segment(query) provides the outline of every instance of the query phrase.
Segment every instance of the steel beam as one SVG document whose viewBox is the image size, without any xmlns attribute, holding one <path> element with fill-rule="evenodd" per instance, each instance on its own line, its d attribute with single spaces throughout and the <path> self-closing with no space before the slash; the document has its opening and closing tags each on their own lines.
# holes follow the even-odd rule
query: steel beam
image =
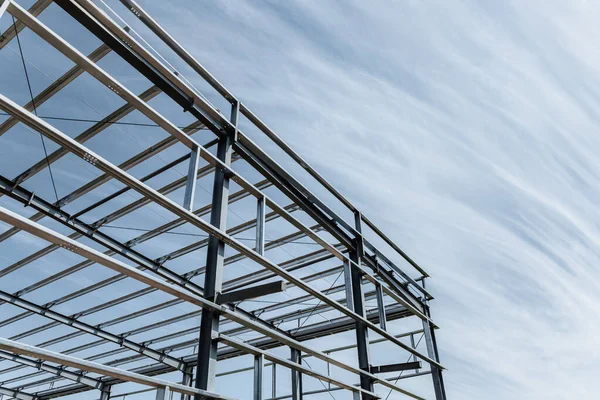
<svg viewBox="0 0 600 400">
<path fill-rule="evenodd" d="M 7 388 L 0 385 L 0 395 L 5 396 L 3 395 L 9 396 L 16 399 L 23 400 L 38 400 L 38 397 L 29 393 L 18 390 Z"/>
<path fill-rule="evenodd" d="M 365 323 L 370 329 L 387 338 L 396 345 L 412 354 L 418 355 L 420 359 L 443 368 L 439 363 L 404 344 L 385 331 L 367 321 L 364 317 L 339 304 L 320 291 L 303 282 L 271 261 L 260 255 L 239 241 L 185 209 L 102 158 L 45 122 L 38 118 L 4 96 L 0 94 L 0 107 L 13 114 L 29 126 L 63 146 L 68 148 L 76 155 L 93 163 L 96 167 L 113 176 L 176 215 L 182 218 L 245 255 L 251 260 L 263 266 L 329 305 L 356 320 Z M 295 226 L 300 227 L 304 232 L 311 231 L 314 235 L 308 235 L 313 239 L 316 234 L 292 217 L 281 207 L 277 205 L 278 210 L 273 210 L 281 215 L 285 213 L 287 221 L 292 220 L 297 222 Z M 333 246 L 323 240 L 324 246 L 344 260 L 347 258 Z M 275 207 L 270 203 L 271 209 Z M 355 266 L 360 267 L 354 262 Z M 240 182 L 239 178 L 236 182 Z"/>
<path fill-rule="evenodd" d="M 191 148 L 199 145 L 153 109 L 143 102 L 96 65 L 30 15 L 20 7 L 11 1 L 8 10 L 25 21 L 28 26 L 56 48 L 75 62 L 81 64 L 91 74 L 114 91 L 148 117 L 187 146 Z M 221 168 L 239 184 L 257 197 L 264 196 L 268 206 L 297 228 L 307 233 L 310 238 L 314 240 L 340 259 L 344 260 L 345 256 L 329 243 L 292 216 L 276 203 L 267 197 L 263 193 L 232 170 L 220 160 L 202 148 L 201 156 L 217 168 Z M 250 258 L 268 268 L 278 269 L 276 265 L 232 238 L 223 239 L 222 231 L 215 235 L 219 230 L 201 220 L 192 218 L 190 221 L 211 235 L 216 236 L 237 250 L 248 254 Z M 76 154 L 94 165 L 99 164 L 106 170 L 106 166 L 114 167 L 99 156 L 82 147 L 70 149 Z M 175 204 L 169 200 L 165 204 L 164 197 L 159 199 L 158 203 L 176 214 L 186 209 L 178 206 L 172 208 Z M 320 292 L 305 286 L 304 289 L 312 293 L 323 301 L 333 305 L 334 303 Z M 116 173 L 125 184 L 135 187 L 134 181 L 127 179 L 123 180 L 122 170 Z M 341 306 L 339 310 L 358 319 L 362 317 Z M 232 133 L 241 138 L 240 133 L 229 123 L 227 132 Z M 29 125 L 43 133 L 44 129 L 40 130 L 39 119 L 33 118 L 39 120 Z M 375 326 L 369 327 L 385 337 L 386 332 Z M 410 352 L 413 350 L 399 341 L 394 343 Z M 65 145 L 64 139 L 73 140 L 63 135 L 58 141 L 60 145 Z M 423 354 L 422 359 L 430 363 L 436 361 L 429 359 L 425 359 Z M 87 2 L 82 2 L 89 7 L 96 7 Z M 14 112 L 14 106 L 20 107 L 9 101 Z M 31 122 L 30 118 L 24 118 L 25 122 Z M 59 1 L 63 5 L 69 1 Z M 394 342 L 393 337 L 389 335 L 390 340 Z M 24 112 L 31 118 L 31 113 Z M 4 98 L 3 103 L 8 99 Z M 364 321 L 368 326 L 368 321 Z"/>
<path fill-rule="evenodd" d="M 412 362 L 398 363 L 394 364 L 390 364 L 378 366 L 370 366 L 370 371 L 375 374 L 380 373 L 385 373 L 402 371 L 414 369 L 419 369 L 423 366 L 420 361 Z"/>
<path fill-rule="evenodd" d="M 237 302 L 245 300 L 285 291 L 286 285 L 284 281 L 277 281 L 255 286 L 254 286 L 225 293 L 219 293 L 216 298 L 216 302 L 220 304 Z"/>
<path fill-rule="evenodd" d="M 176 139 L 172 137 L 167 138 L 153 145 L 125 161 L 121 163 L 118 167 L 125 171 L 134 167 L 174 145 L 176 143 Z M 106 183 L 112 178 L 110 175 L 104 174 L 59 199 L 58 206 L 62 207 L 70 203 Z M 203 126 L 195 122 L 184 128 L 184 132 L 191 135 Z M 12 228 L 0 235 L 0 242 L 9 238 L 18 232 L 17 228 Z M 40 167 L 33 170 L 30 168 L 22 174 L 30 174 L 38 172 L 47 166 L 47 163 L 38 162 L 36 166 Z M 37 213 L 29 218 L 33 221 L 40 221 L 45 215 L 41 213 Z M 100 122 L 89 129 L 99 129 L 108 126 L 104 123 Z M 166 190 L 174 186 L 178 186 L 178 183 L 172 182 L 170 187 L 169 184 L 162 189 Z M 203 146 L 207 148 L 216 143 L 216 141 L 212 141 Z M 49 161 L 52 163 L 53 156 L 56 152 L 49 155 Z M 130 188 L 125 188 L 117 193 L 124 193 Z M 62 147 L 57 152 L 63 151 Z"/>
<path fill-rule="evenodd" d="M 94 389 L 104 391 L 104 384 L 101 380 L 89 377 L 83 373 L 70 371 L 63 368 L 56 367 L 39 360 L 34 360 L 8 352 L 0 351 L 0 358 L 12 361 L 22 365 L 34 368 L 74 382 L 82 384 Z"/>
<path fill-rule="evenodd" d="M 231 102 L 237 101 L 234 95 L 227 89 L 169 34 L 141 7 L 133 0 L 120 0 L 124 5 L 151 30 L 184 61 L 226 99 Z M 272 130 L 242 103 L 239 109 L 243 115 L 287 154 L 301 167 L 305 170 L 341 202 L 353 213 L 359 210 L 340 193 Z M 288 176 L 286 180 L 293 183 L 299 190 L 307 195 L 310 202 L 325 210 L 333 219 L 352 234 L 356 234 L 354 227 L 347 223 L 302 186 L 300 183 Z M 391 247 L 416 269 L 425 276 L 430 276 L 367 218 L 362 214 L 362 220 Z M 282 167 L 276 166 L 280 171 Z"/>
<path fill-rule="evenodd" d="M 50 242 L 61 245 L 67 249 L 107 267 L 158 289 L 166 293 L 182 299 L 203 308 L 207 308 L 219 312 L 229 319 L 272 338 L 283 344 L 310 354 L 350 372 L 366 375 L 384 385 L 414 398 L 423 399 L 418 396 L 384 380 L 380 380 L 376 375 L 371 374 L 367 371 L 357 369 L 342 362 L 332 359 L 326 355 L 299 342 L 249 319 L 235 311 L 218 305 L 204 298 L 178 287 L 167 283 L 144 272 L 138 270 L 120 261 L 111 258 L 99 252 L 29 220 L 0 206 L 0 221 L 16 226 L 27 232 Z M 396 342 L 400 342 L 395 337 L 390 335 Z"/>
<path fill-rule="evenodd" d="M 250 354 L 261 355 L 266 359 L 276 364 L 286 367 L 297 374 L 292 374 L 292 392 L 297 394 L 294 400 L 302 400 L 301 387 L 301 375 L 304 374 L 326 382 L 328 382 L 353 392 L 360 392 L 378 399 L 378 396 L 374 393 L 365 391 L 352 385 L 331 377 L 319 373 L 302 365 L 301 363 L 300 352 L 296 349 L 291 348 L 291 360 L 285 359 L 264 351 L 256 347 L 234 338 L 220 333 L 219 340 L 232 347 Z"/>
<path fill-rule="evenodd" d="M 16 23 L 16 32 L 12 25 L 0 34 L 0 50 L 4 48 L 11 40 L 15 38 L 17 33 L 21 32 L 26 26 L 22 23 L 18 21 Z M 51 4 L 52 4 L 52 0 L 37 0 L 28 10 L 28 12 L 35 16 L 37 16 Z M 8 1 L 3 1 L 2 12 L 4 9 L 7 5 Z M 0 17 L 3 15 L 0 13 Z"/>
<path fill-rule="evenodd" d="M 354 329 L 354 324 L 352 320 L 347 317 L 341 317 L 333 320 L 303 326 L 299 329 L 296 336 L 302 340 L 308 340 L 322 337 Z M 84 386 L 74 386 L 67 389 L 61 389 L 47 390 L 39 394 L 43 398 L 53 398 L 76 393 L 87 390 Z M 134 369 L 133 371 L 145 375 L 152 376 L 165 374 L 174 370 L 164 365 L 158 364 L 151 366 L 147 366 Z M 264 350 L 279 347 L 279 343 L 269 337 L 256 341 L 252 340 L 250 344 Z M 226 348 L 219 351 L 219 359 L 226 359 L 240 355 L 247 354 L 236 349 Z M 388 314 L 391 319 L 401 318 L 406 316 L 406 312 L 395 306 L 389 306 Z M 184 361 L 191 366 L 195 365 L 197 359 L 196 355 L 184 356 Z M 371 313 L 367 316 L 372 321 L 377 322 L 377 313 Z M 347 346 L 339 347 L 340 351 L 355 348 L 355 344 Z M 110 380 L 106 383 L 115 384 L 122 382 L 117 380 Z M 324 352 L 333 352 L 337 349 L 329 349 Z M 381 342 L 387 340 L 382 338 L 375 340 Z M 423 331 L 414 331 L 414 333 L 419 333 Z M 232 332 L 232 334 L 237 334 L 240 332 Z M 399 338 L 404 335 L 396 335 Z M 387 381 L 395 381 L 388 378 Z M 223 334 L 228 334 L 228 332 L 223 332 Z M 308 353 L 305 357 L 309 357 Z"/>
<path fill-rule="evenodd" d="M 142 47 L 137 44 L 129 34 L 120 28 L 96 7 L 91 2 L 80 0 L 78 5 L 66 0 L 58 2 L 63 8 L 96 34 L 101 39 L 113 46 L 117 46 L 116 50 L 125 60 L 129 62 L 141 72 L 150 73 L 152 79 L 158 86 L 167 75 L 171 84 L 179 85 L 177 90 L 169 90 L 165 92 L 175 100 L 183 101 L 184 108 L 189 100 L 179 98 L 181 89 L 186 96 L 192 96 L 194 100 L 191 104 L 189 111 L 193 112 L 197 103 L 203 105 L 205 112 L 214 113 L 214 109 L 192 91 Z M 280 189 L 297 201 L 302 202 L 301 198 L 290 192 L 289 188 L 281 186 L 282 179 L 286 181 L 294 181 L 292 177 L 266 156 L 258 146 L 238 132 L 240 140 L 239 146 L 235 142 L 234 147 L 246 160 L 252 164 L 264 175 L 270 174 L 269 170 L 265 169 L 264 160 L 268 160 L 267 164 L 272 168 L 279 167 L 274 174 L 279 174 L 281 178 L 271 176 L 270 178 Z M 320 218 L 311 207 L 303 207 L 305 211 L 315 218 L 328 229 L 330 233 L 349 246 L 345 238 L 339 236 L 335 230 L 330 229 L 327 219 Z M 215 133 L 222 134 L 222 131 L 234 127 L 217 112 L 214 116 L 224 124 L 221 128 L 208 125 Z M 130 57 L 132 49 L 138 50 L 147 64 L 141 63 L 138 58 L 134 63 Z M 120 42 L 116 42 L 104 29 L 108 29 L 115 35 L 128 44 L 130 48 L 125 48 Z M 101 21 L 104 27 L 84 14 L 82 7 Z M 404 277 L 419 290 L 423 290 L 409 277 Z M 327 244 L 312 236 L 318 242 L 327 248 Z M 158 70 L 149 70 L 147 65 L 151 65 Z M 310 194 L 305 188 L 301 192 Z M 259 154 L 262 162 L 255 157 Z M 196 115 L 202 119 L 205 115 Z M 246 153 L 249 148 L 252 155 Z M 162 76 L 155 71 L 159 71 L 164 75 Z M 354 231 L 350 226 L 349 230 Z"/>
<path fill-rule="evenodd" d="M 24 108 L 32 112 L 34 103 L 36 108 L 38 108 L 82 74 L 85 71 L 77 65 L 76 65 L 69 70 L 34 97 L 33 101 L 28 102 Z M 103 44 L 89 54 L 88 58 L 94 62 L 98 62 L 112 50 L 109 47 Z M 14 117 L 10 117 L 0 124 L 0 136 L 7 132 L 11 128 L 19 122 Z M 34 168 L 39 169 L 42 162 L 42 168 L 47 167 L 47 162 L 44 160 L 29 169 L 29 171 Z M 60 153 L 60 149 L 48 157 L 55 156 L 51 158 L 56 157 L 56 153 Z M 22 182 L 22 178 L 18 177 L 15 181 Z M 0 42 L 0 50 L 5 42 Z M 4 6 L 8 6 L 8 2 L 4 2 Z M 17 25 L 24 26 L 20 21 Z M 14 29 L 9 28 L 9 31 L 14 32 Z M 46 2 L 51 3 L 51 1 Z"/>
<path fill-rule="evenodd" d="M 8 5 L 8 1 L 4 0 L 0 0 L 0 19 L 1 19 L 7 9 Z M 5 41 L 1 39 L 5 38 L 3 34 L 1 37 L 0 35 L 0 43 L 2 43 Z M 13 30 L 14 32 L 14 29 Z"/>
<path fill-rule="evenodd" d="M 447 400 L 444 384 L 442 370 L 435 365 L 431 365 L 431 374 L 434 388 L 435 396 L 436 400 Z M 424 336 L 429 357 L 434 359 L 439 360 L 439 356 L 437 352 L 437 345 L 435 341 L 435 335 L 433 327 L 426 321 L 423 321 Z"/>
<path fill-rule="evenodd" d="M 154 360 L 173 367 L 179 370 L 185 370 L 185 364 L 179 359 L 130 340 L 122 336 L 116 335 L 88 324 L 81 322 L 76 318 L 66 316 L 52 310 L 47 307 L 42 307 L 36 304 L 9 294 L 0 290 L 0 299 L 6 302 L 39 315 L 53 320 L 113 343 L 120 345 Z M 69 246 L 65 245 L 66 250 L 70 250 Z"/>
<path fill-rule="evenodd" d="M 204 399 L 233 400 L 231 398 L 214 393 L 193 388 L 179 384 L 166 381 L 115 368 L 69 356 L 3 338 L 0 338 L 0 349 L 10 352 L 29 356 L 90 372 L 121 379 L 128 382 L 137 383 L 148 386 L 160 388 L 168 387 L 172 390 L 177 392 L 203 396 Z"/>
</svg>

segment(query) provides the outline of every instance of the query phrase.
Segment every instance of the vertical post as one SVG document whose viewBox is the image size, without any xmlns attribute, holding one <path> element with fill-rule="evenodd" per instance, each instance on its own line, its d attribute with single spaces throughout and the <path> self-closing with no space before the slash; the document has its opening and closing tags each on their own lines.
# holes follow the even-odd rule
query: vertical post
<svg viewBox="0 0 600 400">
<path fill-rule="evenodd" d="M 110 385 L 103 385 L 100 389 L 101 391 L 100 400 L 108 400 L 110 399 L 111 387 Z"/>
<path fill-rule="evenodd" d="M 192 382 L 193 371 L 193 367 L 186 367 L 183 373 L 182 385 L 191 386 Z M 181 396 L 181 400 L 189 400 L 191 395 L 187 394 L 183 394 L 182 392 Z"/>
<path fill-rule="evenodd" d="M 183 207 L 189 211 L 193 210 L 195 192 L 197 177 L 198 166 L 199 162 L 200 148 L 197 146 L 191 151 L 190 156 L 188 172 L 184 197 Z"/>
<path fill-rule="evenodd" d="M 273 399 L 277 397 L 277 368 L 276 370 L 277 365 L 274 363 L 272 363 L 272 379 L 271 396 Z"/>
<path fill-rule="evenodd" d="M 263 396 L 263 376 L 264 356 L 261 354 L 255 355 L 254 362 L 254 400 L 262 400 Z"/>
<path fill-rule="evenodd" d="M 411 332 L 410 337 L 411 347 L 416 350 L 415 340 L 414 338 L 414 334 L 412 333 Z M 412 361 L 415 362 L 417 361 L 417 359 L 416 355 L 413 355 L 412 357 Z M 415 369 L 415 374 L 418 373 L 419 370 L 417 369 Z"/>
<path fill-rule="evenodd" d="M 330 364 L 328 361 L 326 365 L 327 367 L 327 376 L 331 376 L 331 373 Z M 328 388 L 330 391 L 331 387 L 331 382 L 328 382 Z M 324 353 L 328 356 L 330 356 L 330 353 L 328 352 Z"/>
<path fill-rule="evenodd" d="M 353 298 L 352 269 L 353 271 L 352 264 L 346 260 L 344 260 L 343 268 L 344 276 L 345 291 L 346 307 L 354 312 L 353 302 L 354 302 Z"/>
<path fill-rule="evenodd" d="M 170 395 L 170 391 L 169 386 L 165 386 L 157 389 L 156 400 L 169 400 Z"/>
<path fill-rule="evenodd" d="M 296 370 L 291 370 L 292 377 L 291 382 L 292 380 L 292 400 L 302 400 L 302 376 L 300 372 Z M 291 361 L 295 363 L 301 364 L 302 363 L 300 351 L 294 348 L 291 348 Z"/>
<path fill-rule="evenodd" d="M 369 371 L 370 364 L 369 359 L 369 348 L 368 327 L 361 321 L 356 321 L 355 326 L 357 345 L 359 368 L 365 371 Z M 362 285 L 362 272 L 357 268 L 351 268 L 352 295 L 354 312 L 364 317 L 366 314 L 364 295 Z M 356 249 L 350 252 L 350 260 L 360 266 L 363 255 L 362 236 L 362 229 L 361 224 L 362 220 L 360 212 L 355 212 L 355 226 L 359 236 L 355 238 L 355 245 Z M 361 388 L 373 392 L 373 381 L 367 376 L 361 375 L 360 381 Z"/>
<path fill-rule="evenodd" d="M 428 356 L 439 363 L 439 353 L 438 353 L 434 330 L 428 320 L 423 320 L 424 339 L 425 339 L 428 355 Z M 447 400 L 446 396 L 442 373 L 441 369 L 440 369 L 434 365 L 430 365 L 431 372 L 436 400 Z M 430 318 L 430 312 L 426 298 L 422 298 L 425 303 L 425 314 Z M 425 279 L 423 279 L 422 284 L 425 289 Z"/>
<path fill-rule="evenodd" d="M 257 200 L 257 206 L 256 229 L 256 252 L 260 254 L 260 255 L 264 255 L 265 235 L 265 210 L 266 206 L 264 197 L 258 197 Z"/>
<path fill-rule="evenodd" d="M 218 334 L 220 316 L 218 312 L 203 309 L 202 311 L 198 352 L 198 361 L 196 369 L 196 379 L 195 386 L 200 389 L 214 391 L 215 387 L 217 352 L 217 345 L 216 334 Z M 204 290 L 204 298 L 213 301 L 222 288 L 222 280 L 225 245 L 223 241 L 211 235 L 208 240 Z M 210 223 L 221 230 L 226 230 L 229 189 L 229 174 L 221 168 L 215 168 L 212 202 L 211 217 Z M 217 150 L 217 158 L 227 166 L 231 166 L 232 144 L 237 134 L 237 123 L 239 111 L 239 102 L 236 101 L 232 106 L 231 120 L 234 127 L 234 132 L 228 132 L 219 138 Z M 201 400 L 201 395 L 195 395 L 195 400 Z"/>
<path fill-rule="evenodd" d="M 386 315 L 385 305 L 383 295 L 383 290 L 380 283 L 379 285 L 379 283 L 375 285 L 376 289 L 376 295 L 378 311 L 379 322 L 381 329 L 386 330 L 387 330 L 387 326 Z"/>
</svg>

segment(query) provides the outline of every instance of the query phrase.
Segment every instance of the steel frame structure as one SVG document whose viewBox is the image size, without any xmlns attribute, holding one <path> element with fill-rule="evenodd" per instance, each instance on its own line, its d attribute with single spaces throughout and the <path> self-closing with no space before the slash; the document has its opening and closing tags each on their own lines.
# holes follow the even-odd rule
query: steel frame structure
<svg viewBox="0 0 600 400">
<path fill-rule="evenodd" d="M 150 35 L 174 53 L 174 63 L 190 70 L 231 107 L 227 118 L 161 56 L 157 56 L 147 42 L 140 43 L 130 26 L 121 26 L 104 10 L 89 0 L 38 0 L 27 11 L 14 0 L 0 0 L 0 18 L 15 17 L 15 23 L 0 36 L 0 51 L 27 28 L 76 65 L 22 106 L 0 93 L 0 107 L 8 116 L 0 125 L 0 137 L 20 123 L 61 147 L 12 179 L 0 173 L 0 194 L 4 200 L 36 210 L 29 218 L 0 206 L 0 220 L 12 227 L 0 234 L 0 243 L 11 243 L 19 232 L 42 239 L 50 244 L 0 269 L 0 279 L 6 279 L 31 264 L 60 250 L 74 253 L 84 260 L 11 293 L 0 290 L 0 309 L 21 310 L 0 322 L 0 330 L 37 316 L 46 321 L 0 342 L 0 394 L 19 399 L 49 399 L 95 390 L 101 400 L 126 395 L 115 391 L 122 384 L 134 382 L 148 387 L 129 394 L 156 392 L 156 399 L 172 398 L 172 392 L 180 392 L 183 399 L 229 399 L 217 391 L 217 380 L 253 370 L 248 399 L 299 399 L 342 391 L 357 399 L 381 398 L 384 390 L 415 399 L 426 399 L 397 383 L 430 374 L 435 400 L 446 399 L 435 333 L 437 326 L 431 318 L 429 303 L 433 298 L 424 286 L 428 274 L 212 75 L 133 0 L 120 0 Z M 126 103 L 72 139 L 34 111 L 82 75 L 91 76 Z M 169 136 L 116 165 L 84 144 L 134 112 L 144 116 Z M 26 188 L 27 181 L 67 155 L 79 157 L 102 173 L 54 203 Z M 87 56 L 42 23 L 38 17 L 53 3 L 103 43 Z M 150 205 L 161 207 L 176 218 L 125 241 L 110 235 L 109 224 Z M 68 287 L 67 277 L 99 265 L 117 274 L 40 305 L 27 296 L 56 283 Z M 126 280 L 138 282 L 146 286 L 68 316 L 56 308 Z M 108 55 L 119 57 L 153 85 L 137 95 L 103 69 L 98 62 Z M 138 247 L 149 240 L 169 241 L 169 234 L 182 227 L 198 230 L 207 236 L 156 258 L 144 254 Z M 262 135 L 284 152 L 287 163 L 308 176 L 303 183 L 254 142 L 242 127 Z M 182 129 L 148 103 L 157 96 L 165 96 L 195 120 Z M 127 172 L 177 144 L 188 149 L 177 158 L 141 177 Z M 236 203 L 253 199 L 257 216 L 233 227 L 228 226 L 228 210 Z M 94 193 L 105 183 L 118 180 L 124 187 L 75 211 L 65 211 L 71 203 Z M 301 240 L 309 241 L 312 250 L 276 263 L 269 254 Z M 354 343 L 320 351 L 316 339 L 354 331 Z M 168 267 L 170 262 L 198 251 L 206 251 L 206 260 L 183 272 Z M 129 192 L 136 192 L 142 197 L 90 222 L 90 216 Z M 212 177 L 213 185 L 211 203 L 195 209 L 198 180 Z M 187 175 L 157 188 L 150 186 L 151 180 L 187 162 Z M 117 311 L 120 305 L 161 294 L 170 299 L 124 314 Z M 398 361 L 389 365 L 374 365 L 371 347 L 385 344 Z M 68 332 L 33 346 L 18 342 L 58 327 L 68 328 Z M 258 269 L 224 280 L 224 268 L 246 260 Z M 155 320 L 124 330 L 119 326 L 143 317 L 146 322 L 165 310 L 175 313 L 171 318 Z M 293 231 L 267 242 L 269 225 L 286 224 Z M 160 330 L 199 318 L 201 324 L 165 334 Z M 94 325 L 83 320 L 109 310 L 113 318 Z M 203 129 L 217 137 L 201 145 L 193 134 Z M 266 301 L 286 288 L 292 288 L 302 295 Z M 420 321 L 422 328 L 398 332 L 401 321 Z M 277 382 L 285 368 L 291 383 L 282 394 Z M 239 164 L 257 172 L 263 179 L 252 184 Z M 349 350 L 356 351 L 355 363 L 331 355 Z M 217 366 L 229 360 L 240 360 L 233 369 L 219 372 Z M 253 231 L 254 246 L 245 245 L 238 235 Z M 307 376 L 319 381 L 324 389 L 308 389 Z M 180 374 L 180 383 L 154 377 L 174 373 Z M 46 221 L 60 224 L 68 236 L 47 227 Z M 184 192 L 180 203 L 167 196 L 180 189 Z M 190 305 L 195 311 L 176 314 L 179 305 Z M 241 366 L 244 354 L 253 358 L 251 367 Z M 321 360 L 323 368 L 311 368 L 309 359 Z M 262 300 L 270 305 L 254 308 L 247 303 Z M 57 353 L 46 348 L 56 344 L 66 348 Z M 326 193 L 330 201 L 321 200 L 315 193 Z M 270 395 L 264 382 L 271 379 Z M 151 338 L 146 340 L 134 339 L 140 334 Z M 424 346 L 414 340 L 421 334 Z M 290 202 L 283 207 L 276 198 Z M 90 339 L 77 345 L 76 338 Z M 289 357 L 276 352 L 285 348 Z M 138 363 L 130 370 L 121 366 Z M 85 357 L 72 356 L 86 350 Z M 330 285 L 325 291 L 317 283 Z"/>
</svg>

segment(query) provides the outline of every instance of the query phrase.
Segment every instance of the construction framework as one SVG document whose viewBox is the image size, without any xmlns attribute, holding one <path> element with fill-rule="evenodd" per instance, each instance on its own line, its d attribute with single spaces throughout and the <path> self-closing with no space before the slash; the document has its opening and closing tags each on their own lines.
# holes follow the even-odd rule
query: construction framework
<svg viewBox="0 0 600 400">
<path fill-rule="evenodd" d="M 0 135 L 16 129 L 25 129 L 60 147 L 24 171 L 8 178 L 0 169 L 0 220 L 9 227 L 0 234 L 2 256 L 0 279 L 0 395 L 18 399 L 83 398 L 142 398 L 171 399 L 176 392 L 184 399 L 389 398 L 446 399 L 429 300 L 434 299 L 424 285 L 429 275 L 213 76 L 134 0 L 122 0 L 122 15 L 102 1 L 100 6 L 89 0 L 38 0 L 26 9 L 15 0 L 0 0 L 0 21 L 10 21 L 0 38 L 0 50 L 17 42 L 27 76 L 27 64 L 18 35 L 31 31 L 73 66 L 37 94 L 30 90 L 32 100 L 22 106 L 1 92 L 0 108 L 4 113 Z M 75 136 L 56 127 L 54 120 L 77 121 L 76 115 L 38 116 L 37 109 L 84 76 L 93 78 L 120 106 Z M 120 124 L 134 126 L 141 131 L 157 128 L 164 136 L 141 151 L 122 149 L 129 157 L 120 163 L 85 144 Z M 51 169 L 67 157 L 79 159 L 98 174 L 59 199 Z M 87 55 L 52 30 L 52 19 L 40 22 L 49 9 L 85 29 L 101 45 Z M 100 65 L 111 56 L 129 66 L 132 72 L 152 84 L 138 95 Z M 9 250 L 25 237 L 42 239 L 47 245 L 15 260 Z M 54 272 L 21 286 L 16 276 L 37 276 L 37 262 L 64 257 Z M 168 217 L 166 222 L 149 227 L 129 217 L 157 210 Z M 41 173 L 49 174 L 57 197 L 55 202 L 32 184 Z M 197 207 L 201 180 L 211 182 L 210 203 Z M 166 116 L 151 101 L 158 98 L 179 110 Z M 231 215 L 236 205 L 249 216 L 233 225 Z M 173 181 L 168 173 L 183 165 L 187 173 Z M 215 106 L 217 99 L 229 108 L 226 116 Z M 277 151 L 277 158 L 259 147 L 259 142 Z M 156 257 L 155 243 L 170 250 Z M 150 43 L 169 51 L 169 56 L 158 53 Z M 110 182 L 120 184 L 107 195 L 106 188 Z M 134 116 L 146 123 L 126 122 Z M 190 83 L 202 81 L 202 91 Z"/>
</svg>

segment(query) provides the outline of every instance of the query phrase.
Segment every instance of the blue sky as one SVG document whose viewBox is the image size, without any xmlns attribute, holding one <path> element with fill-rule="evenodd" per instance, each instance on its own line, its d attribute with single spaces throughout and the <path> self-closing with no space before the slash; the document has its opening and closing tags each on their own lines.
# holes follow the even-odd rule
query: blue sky
<svg viewBox="0 0 600 400">
<path fill-rule="evenodd" d="M 362 210 L 432 275 L 433 315 L 441 328 L 438 337 L 449 399 L 596 399 L 598 391 L 600 275 L 597 270 L 600 219 L 595 207 L 600 190 L 596 109 L 600 101 L 599 3 L 588 1 L 350 1 L 183 1 L 139 2 L 220 80 Z M 22 104 L 28 99 L 22 86 L 2 86 Z M 32 162 L 23 159 L 20 168 L 1 162 L 2 172 L 10 176 Z M 115 107 L 100 96 L 94 106 L 109 113 Z M 116 76 L 127 77 L 126 66 L 110 65 Z M 39 142 L 30 145 L 33 163 L 39 159 Z M 78 39 L 75 33 L 53 26 L 60 33 Z M 6 65 L 20 66 L 14 53 Z M 98 44 L 81 42 L 88 52 Z M 72 91 L 91 87 L 84 81 Z M 21 71 L 13 68 L 16 83 Z M 34 62 L 42 54 L 29 54 Z"/>
<path fill-rule="evenodd" d="M 588 1 L 490 1 L 345 1 L 235 2 L 158 4 L 144 2 L 163 24 L 213 72 L 313 164 L 432 273 L 431 287 L 435 294 L 434 315 L 442 327 L 439 338 L 449 396 L 456 399 L 588 399 L 597 398 L 599 303 L 598 244 L 598 160 L 597 109 L 599 97 L 598 24 L 600 4 Z"/>
</svg>

